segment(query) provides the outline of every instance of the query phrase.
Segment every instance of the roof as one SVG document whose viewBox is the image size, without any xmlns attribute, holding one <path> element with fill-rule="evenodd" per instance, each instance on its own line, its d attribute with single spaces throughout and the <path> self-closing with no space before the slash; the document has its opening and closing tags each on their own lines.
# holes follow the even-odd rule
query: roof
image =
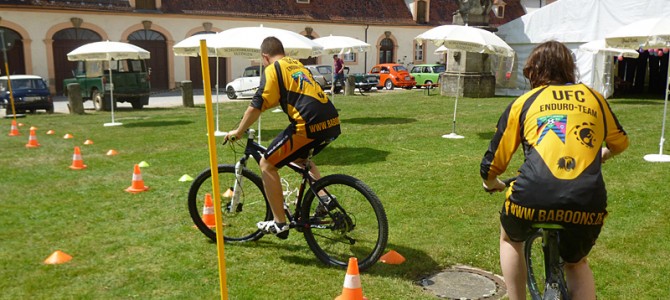
<svg viewBox="0 0 670 300">
<path fill-rule="evenodd" d="M 0 7 L 9 6 L 28 8 L 51 9 L 63 9 L 95 11 L 140 12 L 144 13 L 151 12 L 167 14 L 226 17 L 300 21 L 328 23 L 336 23 L 405 26 L 434 26 L 452 24 L 453 14 L 458 8 L 457 0 L 431 0 L 429 22 L 425 24 L 416 24 L 405 0 L 368 0 L 364 1 L 354 0 L 310 0 L 310 4 L 301 4 L 294 0 L 201 0 L 197 1 L 187 0 L 162 0 L 160 10 L 137 10 L 130 6 L 129 1 L 125 0 L 97 0 L 51 1 L 0 0 Z M 506 5 L 504 18 L 498 18 L 491 12 L 489 17 L 491 26 L 496 27 L 524 15 L 524 10 L 519 0 L 508 0 Z"/>
</svg>

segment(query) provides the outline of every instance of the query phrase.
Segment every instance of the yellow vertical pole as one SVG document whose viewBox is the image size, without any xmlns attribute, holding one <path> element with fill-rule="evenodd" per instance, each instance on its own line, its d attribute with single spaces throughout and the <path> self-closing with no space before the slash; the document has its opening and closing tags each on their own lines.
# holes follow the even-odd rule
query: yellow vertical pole
<svg viewBox="0 0 670 300">
<path fill-rule="evenodd" d="M 210 76 L 208 56 L 206 41 L 200 39 L 200 52 L 205 103 L 206 110 L 207 132 L 209 151 L 212 185 L 214 200 L 215 223 L 217 244 L 218 264 L 220 284 L 221 299 L 228 300 L 228 294 L 226 281 L 225 255 L 224 248 L 223 229 L 222 222 L 221 197 L 218 175 L 218 166 L 216 148 L 216 143 L 214 131 L 214 125 Z"/>
</svg>

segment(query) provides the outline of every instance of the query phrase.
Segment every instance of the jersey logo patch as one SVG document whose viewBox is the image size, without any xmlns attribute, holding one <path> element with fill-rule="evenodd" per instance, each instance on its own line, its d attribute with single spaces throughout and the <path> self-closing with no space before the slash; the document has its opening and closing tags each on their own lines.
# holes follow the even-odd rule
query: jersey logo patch
<svg viewBox="0 0 670 300">
<path fill-rule="evenodd" d="M 291 75 L 294 81 L 299 84 L 300 91 L 301 90 L 303 90 L 304 82 L 308 82 L 306 83 L 311 84 L 313 83 L 309 80 L 308 76 L 301 71 L 297 71 L 299 72 L 296 72 Z"/>
<path fill-rule="evenodd" d="M 584 122 L 580 125 L 576 126 L 573 133 L 576 137 L 576 139 L 589 148 L 593 148 L 595 143 L 594 129 L 590 128 L 596 124 Z"/>
<path fill-rule="evenodd" d="M 553 131 L 559 138 L 561 142 L 565 143 L 565 139 L 567 119 L 567 115 L 550 115 L 548 116 L 544 116 L 537 119 L 539 137 L 537 143 L 538 146 L 545 136 L 549 131 Z"/>
<path fill-rule="evenodd" d="M 576 164 L 574 157 L 566 156 L 561 158 L 558 161 L 558 165 L 559 169 L 563 169 L 567 171 L 569 171 L 573 170 Z"/>
</svg>

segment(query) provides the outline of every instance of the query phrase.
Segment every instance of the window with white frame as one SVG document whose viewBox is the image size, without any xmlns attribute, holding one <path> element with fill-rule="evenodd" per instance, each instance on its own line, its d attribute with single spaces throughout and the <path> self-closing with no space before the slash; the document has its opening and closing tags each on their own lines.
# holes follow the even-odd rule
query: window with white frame
<svg viewBox="0 0 670 300">
<path fill-rule="evenodd" d="M 356 62 L 356 53 L 352 53 L 347 53 L 342 56 L 343 61 L 348 62 Z"/>
<path fill-rule="evenodd" d="M 424 47 L 423 43 L 416 43 L 415 41 L 414 48 L 414 61 L 419 62 L 423 62 L 424 60 Z"/>
<path fill-rule="evenodd" d="M 295 1 L 299 4 L 309 4 L 310 2 L 310 0 L 297 0 Z"/>
</svg>

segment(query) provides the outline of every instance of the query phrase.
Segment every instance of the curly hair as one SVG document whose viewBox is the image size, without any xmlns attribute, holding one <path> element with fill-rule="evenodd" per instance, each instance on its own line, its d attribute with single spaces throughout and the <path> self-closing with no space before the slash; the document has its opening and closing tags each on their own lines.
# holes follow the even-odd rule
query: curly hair
<svg viewBox="0 0 670 300">
<path fill-rule="evenodd" d="M 533 88 L 544 85 L 551 84 L 563 84 L 576 82 L 576 66 L 572 52 L 566 46 L 559 42 L 555 41 L 548 41 L 537 46 L 530 54 L 523 69 L 523 73 L 524 77 L 528 78 Z"/>
</svg>

